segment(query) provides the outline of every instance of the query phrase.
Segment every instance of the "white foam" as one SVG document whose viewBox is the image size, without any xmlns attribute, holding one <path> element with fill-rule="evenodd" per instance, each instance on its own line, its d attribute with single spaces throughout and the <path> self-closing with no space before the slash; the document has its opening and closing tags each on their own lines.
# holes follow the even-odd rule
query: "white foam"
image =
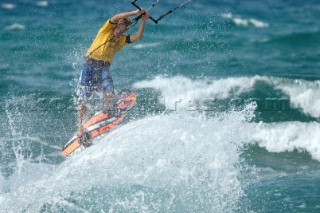
<svg viewBox="0 0 320 213">
<path fill-rule="evenodd" d="M 281 90 L 288 95 L 289 95 L 291 104 L 295 107 L 301 109 L 305 114 L 318 118 L 320 118 L 320 81 L 293 80 L 286 80 L 275 78 L 274 78 L 272 83 L 276 86 L 275 87 Z"/>
<path fill-rule="evenodd" d="M 104 203 L 108 203 L 116 211 L 135 210 L 139 212 L 146 208 L 155 213 L 162 210 L 179 208 L 201 210 L 205 206 L 207 211 L 222 212 L 232 212 L 243 194 L 244 183 L 238 180 L 241 168 L 238 163 L 240 158 L 236 143 L 242 139 L 243 125 L 243 112 L 237 112 L 222 120 L 221 118 L 207 119 L 201 117 L 182 117 L 178 114 L 154 116 L 131 122 L 113 131 L 96 142 L 94 146 L 84 150 L 80 153 L 72 156 L 56 168 L 54 173 L 48 171 L 49 177 L 34 179 L 6 194 L 1 206 L 3 211 L 16 212 L 21 209 L 31 212 L 38 212 L 48 202 L 51 208 L 73 208 L 68 200 L 79 200 L 88 198 L 86 193 L 92 189 L 96 189 L 87 202 L 92 202 L 92 211 L 102 211 Z M 140 187 L 138 191 L 131 189 L 137 186 Z M 234 134 L 230 134 L 230 129 L 235 130 Z M 105 202 L 94 202 L 101 199 Z M 212 131 L 217 128 L 220 131 Z M 104 200 L 103 196 L 109 196 Z"/>
<path fill-rule="evenodd" d="M 233 15 L 233 14 L 229 12 L 230 13 L 222 13 L 221 15 L 223 18 L 232 20 L 237 26 L 241 26 L 248 27 L 250 25 L 251 25 L 258 28 L 264 28 L 269 27 L 269 24 L 265 22 L 252 18 L 247 19 L 242 17 L 238 15 Z"/>
<path fill-rule="evenodd" d="M 250 18 L 252 19 L 249 19 L 249 22 L 255 26 L 255 27 L 260 28 L 264 28 L 269 27 L 269 24 L 265 22 L 258 20 L 254 19 Z"/>
<path fill-rule="evenodd" d="M 143 80 L 134 84 L 134 88 L 151 88 L 160 91 L 161 95 L 159 98 L 159 102 L 165 105 L 169 110 L 175 110 L 190 109 L 190 102 L 201 101 L 208 99 L 212 101 L 219 99 L 224 99 L 237 96 L 246 92 L 252 91 L 253 87 L 258 81 L 262 81 L 282 91 L 289 96 L 289 100 L 293 108 L 301 109 L 304 114 L 318 118 L 320 117 L 320 81 L 295 80 L 276 77 L 264 77 L 260 76 L 248 77 L 231 77 L 223 79 L 207 79 L 195 80 L 182 76 L 177 76 L 169 78 L 162 76 L 158 76 L 151 80 Z"/>
<path fill-rule="evenodd" d="M 277 123 L 269 124 L 261 123 L 255 127 L 255 132 L 252 138 L 258 145 L 265 148 L 270 152 L 281 152 L 297 150 L 300 151 L 306 151 L 310 154 L 313 159 L 320 161 L 320 145 L 319 141 L 320 135 L 320 124 L 316 122 L 305 123 L 299 122 L 286 122 L 282 123 Z"/>
<path fill-rule="evenodd" d="M 223 18 L 230 19 L 233 17 L 232 13 L 228 12 L 229 13 L 222 13 L 221 15 Z"/>
<path fill-rule="evenodd" d="M 16 23 L 13 24 L 6 27 L 5 26 L 5 30 L 24 30 L 25 29 L 25 25 L 20 24 Z"/>
<path fill-rule="evenodd" d="M 7 184 L 5 182 L 5 178 L 3 177 L 1 173 L 0 174 L 0 207 L 1 205 L 1 201 L 3 198 L 2 199 L 1 194 L 4 194 L 7 190 L 5 188 Z"/>
<path fill-rule="evenodd" d="M 242 111 L 227 112 L 215 117 L 208 118 L 177 113 L 147 117 L 143 119 L 130 122 L 98 140 L 94 145 L 71 157 L 58 166 L 32 165 L 26 164 L 19 174 L 20 178 L 12 179 L 16 184 L 10 191 L 0 196 L 0 207 L 3 212 L 18 212 L 22 209 L 27 212 L 39 212 L 46 204 L 50 211 L 57 211 L 62 209 L 72 211 L 88 211 L 75 204 L 85 199 L 87 205 L 81 205 L 88 207 L 94 212 L 111 209 L 116 212 L 135 211 L 139 212 L 146 211 L 154 212 L 177 208 L 199 210 L 210 212 L 234 212 L 246 186 L 245 180 L 239 178 L 242 173 L 242 167 L 239 148 L 244 144 L 256 143 L 272 152 L 281 152 L 294 150 L 307 151 L 315 159 L 320 161 L 320 149 L 319 136 L 320 124 L 315 122 L 308 123 L 296 122 L 290 122 L 269 124 L 249 122 L 254 116 L 255 104 L 250 104 Z"/>
<path fill-rule="evenodd" d="M 135 44 L 133 47 L 133 48 L 138 49 L 151 48 L 156 47 L 160 45 L 160 43 L 145 43 L 143 44 Z"/>
<path fill-rule="evenodd" d="M 235 24 L 239 26 L 243 26 L 247 27 L 249 25 L 249 21 L 245 19 L 243 19 L 239 17 L 236 17 L 232 19 Z"/>
<path fill-rule="evenodd" d="M 15 8 L 16 8 L 16 4 L 8 3 L 2 3 L 1 6 L 3 9 L 11 10 Z"/>
<path fill-rule="evenodd" d="M 247 77 L 231 78 L 211 80 L 195 80 L 182 76 L 177 76 L 170 78 L 165 77 L 161 76 L 158 76 L 153 79 L 141 81 L 134 84 L 134 88 L 152 88 L 161 92 L 161 97 L 159 97 L 159 101 L 164 104 L 169 110 L 189 109 L 190 102 L 210 100 L 213 101 L 217 99 L 225 99 L 233 96 L 235 97 L 238 95 L 252 90 L 255 83 L 259 80 L 265 80 L 265 78 L 257 76 L 253 77 Z"/>
<path fill-rule="evenodd" d="M 276 77 L 262 77 L 258 76 L 245 78 L 245 77 L 220 79 L 214 80 L 194 80 L 181 76 L 169 78 L 158 76 L 152 80 L 147 80 L 135 83 L 134 86 L 137 88 L 152 88 L 161 92 L 161 96 L 158 100 L 164 102 L 169 109 L 182 109 L 180 108 L 175 108 L 175 103 L 183 107 L 187 108 L 189 101 L 194 101 L 209 98 L 212 100 L 230 98 L 252 90 L 257 81 L 263 81 L 267 83 L 289 95 L 291 105 L 302 110 L 306 115 L 310 115 L 316 117 L 320 117 L 320 81 L 312 81 L 285 79 Z M 282 151 L 302 150 L 306 151 L 315 159 L 320 161 L 319 123 L 314 123 L 288 122 L 290 123 L 276 124 L 270 126 L 267 124 L 259 125 L 255 132 L 248 132 L 247 141 L 260 141 L 259 144 L 271 151 L 284 152 Z M 178 103 L 179 99 L 183 101 Z"/>
<path fill-rule="evenodd" d="M 316 122 L 305 123 L 299 122 L 271 123 L 251 123 L 255 108 L 254 104 L 248 104 L 244 111 L 226 112 L 216 117 L 206 118 L 198 114 L 194 116 L 187 113 L 173 113 L 166 115 L 151 116 L 140 120 L 130 122 L 102 137 L 91 147 L 77 154 L 72 156 L 60 165 L 55 166 L 31 164 L 23 158 L 19 158 L 18 169 L 6 184 L 10 190 L 0 196 L 0 210 L 4 212 L 18 212 L 22 209 L 27 212 L 39 212 L 46 206 L 52 211 L 66 210 L 75 211 L 85 211 L 74 204 L 73 200 L 91 202 L 92 211 L 101 211 L 105 203 L 115 211 L 124 212 L 129 210 L 140 212 L 146 209 L 150 211 L 162 211 L 177 206 L 187 209 L 199 210 L 204 206 L 209 208 L 208 212 L 235 212 L 237 204 L 243 195 L 243 188 L 248 184 L 239 178 L 243 164 L 240 155 L 239 147 L 245 144 L 255 143 L 271 152 L 280 152 L 296 150 L 308 152 L 315 159 L 320 161 L 320 124 Z M 178 76 L 170 78 L 159 76 L 154 79 L 139 82 L 134 85 L 138 88 L 153 88 L 159 90 L 164 97 L 174 99 L 184 97 L 190 100 L 196 100 L 208 96 L 218 99 L 228 98 L 251 90 L 257 81 L 264 81 L 272 85 L 280 86 L 287 85 L 295 88 L 299 85 L 304 85 L 310 89 L 319 83 L 301 81 L 295 84 L 291 79 L 269 78 L 260 76 L 219 79 L 193 80 L 182 76 Z"/>
<path fill-rule="evenodd" d="M 40 7 L 48 7 L 49 4 L 48 1 L 39 1 L 35 3 L 37 4 L 36 5 Z"/>
</svg>

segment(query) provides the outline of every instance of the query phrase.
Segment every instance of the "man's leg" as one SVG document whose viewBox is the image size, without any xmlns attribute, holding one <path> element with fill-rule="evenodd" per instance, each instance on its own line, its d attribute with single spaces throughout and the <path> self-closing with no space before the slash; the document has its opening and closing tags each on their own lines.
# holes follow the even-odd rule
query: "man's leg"
<svg viewBox="0 0 320 213">
<path fill-rule="evenodd" d="M 110 117 L 113 112 L 112 113 L 113 108 L 112 104 L 113 88 L 114 90 L 113 81 L 111 75 L 109 71 L 109 67 L 104 67 L 102 70 L 101 75 L 102 85 L 102 89 L 104 93 L 105 101 L 105 107 L 104 111 L 109 114 L 108 116 Z"/>
<path fill-rule="evenodd" d="M 90 84 L 92 80 L 93 71 L 94 71 L 91 65 L 84 63 L 82 67 L 81 73 L 77 90 L 78 108 L 77 107 L 78 113 L 77 111 L 78 117 L 78 127 L 77 136 L 80 137 L 84 132 L 83 124 L 87 109 L 86 104 L 85 104 L 91 94 Z"/>
<path fill-rule="evenodd" d="M 85 133 L 83 126 L 84 117 L 85 117 L 87 109 L 86 105 L 83 103 L 81 103 L 79 107 L 78 116 L 78 130 L 77 135 L 79 139 L 79 141 L 83 146 L 87 147 L 91 145 L 92 145 L 92 141 L 90 139 L 90 135 L 89 137 L 87 133 Z"/>
<path fill-rule="evenodd" d="M 86 114 L 87 108 L 85 104 L 83 103 L 82 102 L 79 106 L 78 113 L 78 127 L 77 136 L 79 137 L 83 135 L 84 131 L 83 124 L 84 118 Z"/>
<path fill-rule="evenodd" d="M 112 104 L 111 106 L 112 102 L 112 92 L 106 91 L 108 92 L 103 93 L 105 94 L 105 112 L 107 112 L 110 116 L 110 112 L 113 113 L 112 110 L 113 110 L 112 108 Z"/>
<path fill-rule="evenodd" d="M 85 120 L 86 116 L 87 108 L 86 104 L 88 99 L 91 95 L 92 91 L 91 91 L 90 87 L 82 86 L 80 85 L 79 84 L 77 93 L 78 97 L 78 107 L 77 107 L 78 127 L 77 136 L 79 137 L 83 135 L 84 131 L 83 124 Z"/>
</svg>

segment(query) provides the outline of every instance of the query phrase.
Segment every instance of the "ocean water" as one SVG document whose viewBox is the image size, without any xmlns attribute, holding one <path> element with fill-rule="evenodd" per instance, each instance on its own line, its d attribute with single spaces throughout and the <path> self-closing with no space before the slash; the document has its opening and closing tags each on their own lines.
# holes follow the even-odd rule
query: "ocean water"
<svg viewBox="0 0 320 213">
<path fill-rule="evenodd" d="M 238 1 L 234 0 L 195 0 L 161 20 L 158 25 L 148 21 L 143 39 L 127 46 L 117 55 L 110 68 L 116 89 L 127 88 L 134 90 L 138 96 L 138 104 L 118 128 L 97 140 L 95 145 L 65 159 L 59 151 L 76 131 L 76 108 L 74 97 L 84 54 L 100 28 L 106 20 L 116 13 L 133 10 L 130 1 L 73 0 L 7 0 L 0 3 L 0 178 L 0 212 L 203 212 L 320 212 L 320 17 L 320 2 L 316 0 L 299 1 L 293 0 Z M 155 18 L 182 2 L 161 0 L 150 12 Z M 90 103 L 90 113 L 99 109 L 99 94 L 95 94 Z M 139 4 L 146 8 L 155 1 L 139 0 Z M 137 30 L 136 26 L 127 33 L 133 33 Z"/>
</svg>

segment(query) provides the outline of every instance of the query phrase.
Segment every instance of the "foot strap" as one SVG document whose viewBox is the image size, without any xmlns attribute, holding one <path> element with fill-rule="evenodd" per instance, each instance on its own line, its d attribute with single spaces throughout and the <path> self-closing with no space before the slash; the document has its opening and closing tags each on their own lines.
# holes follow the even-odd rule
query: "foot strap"
<svg viewBox="0 0 320 213">
<path fill-rule="evenodd" d="M 91 136 L 88 132 L 84 132 L 84 134 L 83 134 L 79 137 L 79 141 L 81 145 L 82 144 L 84 147 L 88 147 L 92 145 Z"/>
</svg>

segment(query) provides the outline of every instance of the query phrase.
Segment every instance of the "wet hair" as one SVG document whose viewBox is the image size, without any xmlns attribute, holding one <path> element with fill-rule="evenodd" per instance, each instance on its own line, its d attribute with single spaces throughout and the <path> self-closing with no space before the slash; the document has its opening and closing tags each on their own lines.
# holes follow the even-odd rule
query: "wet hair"
<svg viewBox="0 0 320 213">
<path fill-rule="evenodd" d="M 132 23 L 132 21 L 130 17 L 125 17 L 127 18 L 121 19 L 119 20 L 117 24 L 123 24 L 127 27 L 129 27 Z"/>
</svg>

